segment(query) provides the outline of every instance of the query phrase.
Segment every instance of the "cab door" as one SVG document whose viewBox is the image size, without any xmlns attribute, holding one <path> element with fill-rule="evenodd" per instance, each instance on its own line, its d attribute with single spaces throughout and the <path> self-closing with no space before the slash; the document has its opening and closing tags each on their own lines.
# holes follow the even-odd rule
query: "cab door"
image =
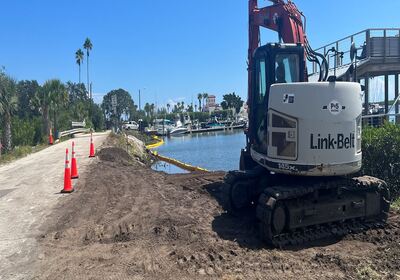
<svg viewBox="0 0 400 280">
<path fill-rule="evenodd" d="M 267 52 L 261 52 L 256 55 L 255 59 L 253 75 L 253 89 L 251 109 L 252 117 L 252 141 L 253 146 L 258 152 L 262 153 L 266 153 L 268 144 L 267 124 L 267 118 L 268 114 L 267 107 L 269 90 L 271 83 L 271 79 L 268 74 L 271 73 L 271 63 L 269 63 L 269 56 Z"/>
</svg>

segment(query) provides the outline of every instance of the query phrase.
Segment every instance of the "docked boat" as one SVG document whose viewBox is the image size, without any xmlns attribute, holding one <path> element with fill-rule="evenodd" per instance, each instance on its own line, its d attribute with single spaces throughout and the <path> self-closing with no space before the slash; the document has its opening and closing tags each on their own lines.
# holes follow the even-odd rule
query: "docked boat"
<svg viewBox="0 0 400 280">
<path fill-rule="evenodd" d="M 167 119 L 157 119 L 154 121 L 154 125 L 153 128 L 157 133 L 159 135 L 163 136 L 167 135 L 175 128 L 176 128 L 173 122 Z"/>
<path fill-rule="evenodd" d="M 188 129 L 186 126 L 182 125 L 182 123 L 178 120 L 176 123 L 175 128 L 173 128 L 169 131 L 169 135 L 173 136 L 174 135 L 180 135 L 188 133 L 189 130 Z"/>
</svg>

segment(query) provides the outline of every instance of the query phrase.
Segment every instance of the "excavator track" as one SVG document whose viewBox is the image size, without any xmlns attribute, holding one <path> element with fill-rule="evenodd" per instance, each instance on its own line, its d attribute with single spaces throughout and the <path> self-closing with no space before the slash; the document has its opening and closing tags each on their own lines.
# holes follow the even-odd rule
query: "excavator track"
<svg viewBox="0 0 400 280">
<path fill-rule="evenodd" d="M 332 237 L 340 237 L 350 233 L 356 233 L 365 231 L 369 229 L 384 227 L 387 219 L 390 206 L 390 195 L 385 182 L 376 178 L 367 176 L 355 178 L 335 178 L 316 180 L 303 180 L 299 179 L 297 184 L 290 180 L 282 180 L 283 184 L 264 187 L 260 194 L 254 194 L 250 190 L 260 189 L 260 181 L 257 187 L 252 176 L 248 180 L 247 189 L 248 197 L 252 196 L 247 202 L 253 201 L 256 208 L 256 217 L 259 225 L 260 237 L 268 244 L 275 247 L 282 247 L 294 245 L 298 245 L 316 240 Z M 228 212 L 232 211 L 235 201 L 240 201 L 243 207 L 243 200 L 236 199 L 233 187 L 239 180 L 244 189 L 245 175 L 235 176 L 231 174 L 227 181 L 230 185 L 225 187 L 225 200 L 230 200 Z M 245 190 L 236 191 L 236 196 L 244 196 Z M 226 190 L 231 190 L 230 194 Z M 227 195 L 231 199 L 226 199 Z"/>
</svg>

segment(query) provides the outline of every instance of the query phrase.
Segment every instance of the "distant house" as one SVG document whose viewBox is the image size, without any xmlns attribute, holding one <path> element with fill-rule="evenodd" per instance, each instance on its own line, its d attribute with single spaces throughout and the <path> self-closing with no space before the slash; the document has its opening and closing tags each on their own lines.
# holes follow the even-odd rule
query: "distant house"
<svg viewBox="0 0 400 280">
<path fill-rule="evenodd" d="M 211 113 L 215 111 L 221 110 L 221 108 L 220 104 L 217 104 L 216 101 L 216 96 L 214 95 L 209 95 L 206 100 L 206 105 L 205 103 L 204 110 L 205 112 L 209 112 Z"/>
</svg>

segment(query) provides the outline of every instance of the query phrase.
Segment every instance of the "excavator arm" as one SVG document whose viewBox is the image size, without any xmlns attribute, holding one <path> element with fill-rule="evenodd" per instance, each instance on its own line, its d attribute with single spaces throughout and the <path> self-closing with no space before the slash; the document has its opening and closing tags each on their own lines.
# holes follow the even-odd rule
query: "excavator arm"
<svg viewBox="0 0 400 280">
<path fill-rule="evenodd" d="M 304 48 L 304 58 L 319 65 L 319 81 L 323 81 L 327 80 L 328 70 L 328 64 L 324 55 L 318 53 L 312 50 L 308 42 L 305 32 L 305 17 L 303 14 L 291 0 L 270 0 L 274 5 L 258 8 L 258 0 L 249 0 L 249 38 L 248 61 L 248 101 L 249 109 L 251 112 L 253 81 L 253 75 L 254 53 L 261 44 L 260 39 L 260 28 L 263 27 L 277 32 L 278 34 L 280 43 L 295 44 L 301 44 Z M 304 81 L 308 81 L 308 75 L 305 63 L 304 68 L 299 70 L 304 73 Z M 248 129 L 251 130 L 252 123 Z"/>
<path fill-rule="evenodd" d="M 273 5 L 261 8 L 258 8 L 258 0 L 249 0 L 249 38 L 248 61 L 248 94 L 249 100 L 251 99 L 252 79 L 253 54 L 260 45 L 260 26 L 278 32 L 279 38 L 281 40 L 285 43 L 296 43 L 307 44 L 306 36 L 304 30 L 302 19 L 302 14 L 298 9 L 294 3 L 289 0 L 286 2 L 283 0 L 271 0 Z"/>
</svg>

